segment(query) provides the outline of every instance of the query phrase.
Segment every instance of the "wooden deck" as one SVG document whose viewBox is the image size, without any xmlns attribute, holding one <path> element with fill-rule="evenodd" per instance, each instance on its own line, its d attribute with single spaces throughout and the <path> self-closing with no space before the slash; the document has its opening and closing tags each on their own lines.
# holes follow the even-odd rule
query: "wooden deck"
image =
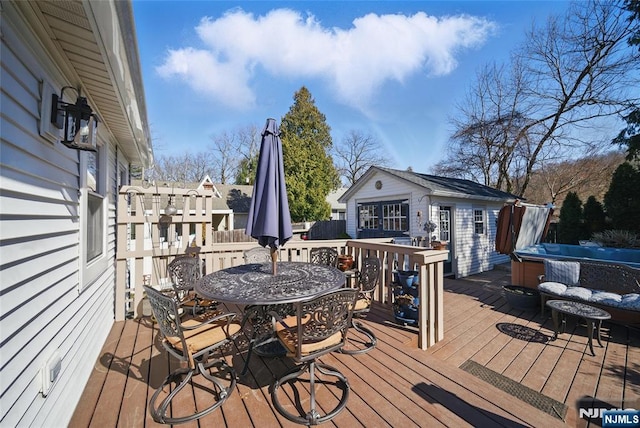
<svg viewBox="0 0 640 428">
<path fill-rule="evenodd" d="M 577 417 L 576 400 L 584 396 L 591 396 L 616 406 L 623 402 L 628 406 L 640 406 L 640 331 L 612 324 L 603 324 L 603 349 L 595 345 L 596 357 L 591 356 L 587 344 L 585 326 L 569 321 L 567 332 L 552 342 L 551 319 L 542 319 L 538 312 L 514 310 L 500 296 L 500 286 L 508 281 L 506 274 L 495 271 L 463 280 L 445 280 L 445 339 L 427 351 L 416 350 L 417 335 L 414 329 L 394 324 L 389 306 L 376 306 L 365 322 L 376 331 L 379 346 L 367 354 L 355 356 L 334 354 L 321 358 L 323 362 L 333 365 L 348 377 L 351 390 L 347 408 L 325 426 L 353 427 L 464 426 L 545 426 L 587 426 Z M 176 363 L 163 352 L 156 329 L 148 319 L 115 322 L 71 422 L 70 427 L 134 427 L 157 426 L 148 414 L 147 403 L 154 390 Z M 289 359 L 265 359 L 254 357 L 247 375 L 239 377 L 236 390 L 219 410 L 185 426 L 268 427 L 295 426 L 275 412 L 269 396 L 269 386 L 275 377 L 293 365 Z M 517 389 L 540 394 L 565 404 L 568 408 L 563 420 L 516 398 L 512 391 L 507 392 L 459 367 L 470 362 L 498 380 L 510 379 Z M 194 392 L 179 404 L 181 409 L 191 409 L 207 400 L 207 391 L 195 385 Z M 234 352 L 227 356 L 228 362 L 241 369 L 246 354 L 240 342 Z M 318 395 L 321 405 L 334 397 L 329 390 L 321 390 Z"/>
</svg>

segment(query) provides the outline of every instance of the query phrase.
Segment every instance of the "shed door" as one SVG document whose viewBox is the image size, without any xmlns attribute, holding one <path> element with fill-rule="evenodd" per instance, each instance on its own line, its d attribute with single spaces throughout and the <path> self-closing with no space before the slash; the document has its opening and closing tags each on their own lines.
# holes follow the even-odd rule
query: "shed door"
<svg viewBox="0 0 640 428">
<path fill-rule="evenodd" d="M 448 259 L 444 261 L 443 271 L 444 269 L 444 275 L 449 275 L 453 274 L 452 260 L 453 250 L 454 252 L 453 243 L 455 242 L 453 238 L 452 217 L 452 209 L 448 206 L 441 206 L 439 212 L 439 226 L 440 234 L 439 241 L 448 243 L 449 254 Z"/>
<path fill-rule="evenodd" d="M 394 201 L 383 201 L 359 204 L 358 207 L 358 234 L 357 238 L 368 238 L 391 237 L 406 236 L 409 229 L 409 205 L 407 200 L 398 200 Z"/>
</svg>

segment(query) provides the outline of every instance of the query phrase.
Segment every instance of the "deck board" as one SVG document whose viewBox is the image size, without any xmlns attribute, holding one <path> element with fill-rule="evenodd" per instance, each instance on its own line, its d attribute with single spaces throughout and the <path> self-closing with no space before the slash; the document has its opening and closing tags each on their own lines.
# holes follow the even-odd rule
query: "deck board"
<svg viewBox="0 0 640 428">
<path fill-rule="evenodd" d="M 417 328 L 395 324 L 390 305 L 375 304 L 364 323 L 378 336 L 378 346 L 369 353 L 355 356 L 335 353 L 321 357 L 322 361 L 335 367 L 347 376 L 351 387 L 347 409 L 325 425 L 338 427 L 453 426 L 585 426 L 577 417 L 576 400 L 585 396 L 636 403 L 640 398 L 640 331 L 606 322 L 603 326 L 603 348 L 595 345 L 596 357 L 591 356 L 588 350 L 585 326 L 577 322 L 569 321 L 566 332 L 553 341 L 548 340 L 553 334 L 552 321 L 535 311 L 524 311 L 511 308 L 501 296 L 499 286 L 509 278 L 496 272 L 487 279 L 445 280 L 445 338 L 427 351 L 417 350 Z M 150 320 L 142 318 L 114 324 L 71 421 L 69 427 L 156 427 L 148 412 L 148 402 L 153 392 L 177 363 L 168 357 L 162 346 L 157 328 Z M 223 406 L 200 420 L 181 425 L 187 427 L 207 426 L 236 427 L 289 427 L 298 426 L 279 415 L 272 404 L 269 389 L 274 379 L 294 364 L 287 357 L 271 359 L 254 356 L 250 361 L 248 374 L 238 377 L 237 387 Z M 460 365 L 468 359 L 567 405 L 568 410 L 564 421 L 543 412 L 461 369 Z M 183 412 L 200 408 L 210 397 L 202 377 L 193 382 L 204 386 L 175 404 Z M 242 337 L 226 354 L 227 362 L 239 372 L 245 362 L 247 337 Z M 318 389 L 318 403 L 322 407 L 336 401 L 335 391 L 323 386 Z M 362 346 L 355 336 L 353 346 Z M 234 305 L 227 310 L 240 311 Z"/>
</svg>

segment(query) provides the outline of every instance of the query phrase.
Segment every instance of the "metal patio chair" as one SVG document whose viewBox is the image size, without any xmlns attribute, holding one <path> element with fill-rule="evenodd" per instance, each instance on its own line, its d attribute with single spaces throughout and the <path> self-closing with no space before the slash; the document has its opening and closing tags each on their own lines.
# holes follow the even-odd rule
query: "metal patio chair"
<svg viewBox="0 0 640 428">
<path fill-rule="evenodd" d="M 195 284 L 202 275 L 202 262 L 200 258 L 189 255 L 175 257 L 167 266 L 167 272 L 170 279 L 177 303 L 182 309 L 189 309 L 194 316 L 203 311 L 215 309 L 218 303 L 214 301 L 202 298 L 196 294 L 194 290 Z"/>
<path fill-rule="evenodd" d="M 330 420 L 345 408 L 349 395 L 350 388 L 346 377 L 335 368 L 317 361 L 319 357 L 342 348 L 346 342 L 347 334 L 351 321 L 352 313 L 357 293 L 356 289 L 343 288 L 302 302 L 294 303 L 295 315 L 284 319 L 274 313 L 273 325 L 276 336 L 287 351 L 287 355 L 299 363 L 275 381 L 271 391 L 272 400 L 277 411 L 290 421 L 306 425 L 316 425 Z M 316 404 L 316 383 L 333 384 L 342 390 L 337 404 L 334 408 L 320 413 L 321 409 Z M 289 384 L 294 391 L 290 395 L 294 401 L 293 408 L 297 410 L 297 414 L 286 409 L 278 396 L 285 384 Z M 322 374 L 322 378 L 316 377 L 316 369 Z M 300 377 L 309 372 L 309 379 Z M 329 378 L 335 378 L 336 382 L 330 382 Z M 301 383 L 306 387 L 295 387 Z M 305 399 L 308 393 L 309 399 Z"/>
<path fill-rule="evenodd" d="M 271 256 L 269 248 L 261 247 L 254 247 L 243 252 L 243 256 L 245 264 L 252 263 L 263 263 L 272 262 Z"/>
<path fill-rule="evenodd" d="M 346 354 L 359 354 L 368 352 L 376 346 L 377 340 L 374 332 L 365 326 L 357 318 L 365 318 L 371 308 L 373 298 L 373 294 L 378 284 L 381 269 L 380 260 L 376 257 L 368 257 L 363 259 L 362 263 L 362 267 L 360 271 L 357 284 L 358 296 L 353 310 L 352 327 L 357 331 L 366 336 L 369 340 L 365 348 L 353 349 L 341 349 L 340 352 Z"/>
<path fill-rule="evenodd" d="M 309 252 L 309 258 L 311 263 L 317 264 L 321 264 L 334 267 L 337 267 L 338 256 L 338 252 L 334 248 L 328 247 L 318 247 L 316 248 L 312 248 Z"/>
<path fill-rule="evenodd" d="M 252 354 L 255 352 L 258 356 L 270 358 L 284 356 L 285 351 L 279 343 L 272 331 L 271 322 L 271 312 L 278 313 L 280 316 L 285 317 L 293 313 L 293 307 L 289 304 L 282 305 L 247 305 L 244 310 L 242 326 L 243 330 L 248 323 L 252 331 L 248 348 L 247 357 L 241 373 L 243 376 L 247 372 Z M 269 248 L 255 247 L 243 252 L 243 256 L 245 264 L 254 263 L 271 263 L 272 261 Z"/>
<path fill-rule="evenodd" d="M 179 360 L 187 368 L 180 368 L 171 373 L 154 393 L 149 403 L 149 411 L 154 421 L 166 424 L 178 424 L 197 419 L 208 414 L 223 404 L 236 386 L 236 373 L 226 362 L 222 356 L 214 361 L 209 361 L 212 353 L 219 351 L 236 337 L 241 330 L 240 324 L 234 321 L 236 313 L 219 313 L 213 317 L 202 317 L 181 321 L 177 303 L 173 297 L 164 294 L 150 287 L 144 286 L 154 315 L 163 337 L 163 345 L 168 352 Z M 172 400 L 187 386 L 191 383 L 191 379 L 199 374 L 214 384 L 212 392 L 216 399 L 212 404 L 192 414 L 176 416 L 179 411 L 179 405 L 172 406 L 172 416 L 168 414 Z M 163 392 L 167 395 L 156 405 L 157 400 Z M 218 367 L 216 373 L 212 374 L 209 370 L 214 366 Z"/>
</svg>

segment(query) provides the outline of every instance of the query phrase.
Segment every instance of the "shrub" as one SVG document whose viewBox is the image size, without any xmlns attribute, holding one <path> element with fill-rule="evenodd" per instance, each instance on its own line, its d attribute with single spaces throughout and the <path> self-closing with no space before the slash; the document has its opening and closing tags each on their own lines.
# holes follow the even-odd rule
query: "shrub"
<svg viewBox="0 0 640 428">
<path fill-rule="evenodd" d="M 569 192 L 566 197 L 562 205 L 559 218 L 558 231 L 558 242 L 566 244 L 578 244 L 578 241 L 583 238 L 582 211 L 582 203 L 578 196 L 575 192 Z"/>
<path fill-rule="evenodd" d="M 583 207 L 583 212 L 584 226 L 588 236 L 598 232 L 602 232 L 605 228 L 605 215 L 603 205 L 599 202 L 598 202 L 594 196 L 589 196 Z"/>
<path fill-rule="evenodd" d="M 612 220 L 612 227 L 619 230 L 629 230 L 640 232 L 640 171 L 628 162 L 625 162 L 618 167 L 614 173 L 608 190 L 604 197 L 604 203 L 607 215 Z"/>
<path fill-rule="evenodd" d="M 606 247 L 621 248 L 640 248 L 640 235 L 632 231 L 624 230 L 608 230 L 602 232 L 594 233 L 591 239 Z"/>
</svg>

